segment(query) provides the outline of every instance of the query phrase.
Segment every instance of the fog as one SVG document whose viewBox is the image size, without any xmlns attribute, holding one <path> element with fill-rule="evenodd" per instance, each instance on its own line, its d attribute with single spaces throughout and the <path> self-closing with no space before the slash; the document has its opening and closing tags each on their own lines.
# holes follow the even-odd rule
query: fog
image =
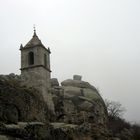
<svg viewBox="0 0 140 140">
<path fill-rule="evenodd" d="M 75 74 L 83 75 L 83 80 L 87 81 L 98 88 L 103 98 L 108 100 L 119 101 L 126 109 L 124 117 L 127 120 L 133 122 L 140 122 L 140 114 L 139 110 L 140 102 L 140 72 L 140 21 L 140 0 L 58 0 L 11 0 L 0 0 L 0 19 L 1 23 L 0 30 L 0 73 L 3 74 L 13 73 L 20 74 L 20 54 L 19 47 L 22 42 L 24 45 L 30 40 L 33 34 L 33 26 L 35 23 L 38 37 L 40 38 L 43 44 L 51 49 L 51 63 L 52 77 L 57 77 L 60 82 L 71 77 Z"/>
</svg>

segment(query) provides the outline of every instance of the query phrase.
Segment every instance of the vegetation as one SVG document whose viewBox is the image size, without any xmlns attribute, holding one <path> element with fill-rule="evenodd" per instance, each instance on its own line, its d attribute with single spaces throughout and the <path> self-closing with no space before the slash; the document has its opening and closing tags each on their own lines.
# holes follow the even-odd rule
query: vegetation
<svg viewBox="0 0 140 140">
<path fill-rule="evenodd" d="M 106 99 L 105 102 L 108 112 L 108 114 L 109 116 L 114 118 L 115 117 L 122 117 L 122 116 L 124 113 L 125 111 L 125 109 L 126 108 L 122 107 L 121 103 L 114 101 L 110 101 Z"/>
<path fill-rule="evenodd" d="M 124 119 L 122 117 L 124 113 L 125 109 L 122 105 L 121 103 L 113 101 L 105 100 L 105 103 L 107 107 L 108 113 L 108 119 L 109 117 L 108 125 L 109 129 L 111 132 L 114 138 L 115 137 L 120 138 L 122 140 L 140 140 L 140 124 L 132 124 L 128 122 Z"/>
</svg>

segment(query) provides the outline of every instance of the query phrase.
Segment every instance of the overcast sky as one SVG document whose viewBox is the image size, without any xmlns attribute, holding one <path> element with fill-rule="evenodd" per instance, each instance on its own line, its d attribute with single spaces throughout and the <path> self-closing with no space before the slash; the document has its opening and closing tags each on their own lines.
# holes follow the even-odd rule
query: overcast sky
<svg viewBox="0 0 140 140">
<path fill-rule="evenodd" d="M 37 34 L 45 46 L 50 47 L 52 53 L 51 56 L 51 61 L 52 77 L 57 77 L 60 82 L 65 79 L 72 78 L 73 74 L 79 74 L 83 76 L 83 80 L 87 81 L 98 88 L 102 97 L 111 100 L 120 102 L 127 110 L 124 117 L 129 121 L 140 122 L 140 44 L 140 0 L 0 0 L 0 73 L 3 74 L 13 73 L 20 74 L 19 67 L 20 69 L 20 54 L 19 47 L 22 42 L 24 45 L 30 40 L 33 34 L 33 25 L 36 25 Z"/>
</svg>

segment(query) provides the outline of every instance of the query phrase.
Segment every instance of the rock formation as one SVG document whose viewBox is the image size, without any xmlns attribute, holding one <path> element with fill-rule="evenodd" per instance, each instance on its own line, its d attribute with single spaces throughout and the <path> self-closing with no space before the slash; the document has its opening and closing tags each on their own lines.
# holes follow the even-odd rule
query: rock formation
<svg viewBox="0 0 140 140">
<path fill-rule="evenodd" d="M 108 137 L 109 137 L 106 124 L 107 124 L 107 111 L 106 107 L 102 98 L 95 87 L 89 84 L 88 82 L 82 81 L 80 76 L 76 75 L 74 75 L 73 79 L 69 79 L 62 82 L 60 87 L 57 79 L 51 79 L 51 83 L 52 89 L 53 99 L 55 108 L 56 118 L 55 120 L 62 123 L 76 125 L 79 131 L 85 131 L 81 133 L 84 134 L 92 139 L 96 137 L 100 139 L 104 139 L 104 140 Z M 92 135 L 89 135 L 93 133 L 96 133 Z"/>
<path fill-rule="evenodd" d="M 107 120 L 107 111 L 103 100 L 95 87 L 91 85 L 87 82 L 82 81 L 74 78 L 73 80 L 71 79 L 66 80 L 61 83 L 62 86 L 59 86 L 57 79 L 53 79 L 51 80 L 52 86 L 53 101 L 54 101 L 56 115 L 57 117 L 57 121 L 63 121 L 67 123 L 80 124 L 85 122 L 102 124 L 102 125 L 106 124 Z"/>
<path fill-rule="evenodd" d="M 75 75 L 73 80 L 69 79 L 64 81 L 61 83 L 64 90 L 64 108 L 66 113 L 65 120 L 67 122 L 71 123 L 80 124 L 85 122 L 101 124 L 103 125 L 106 124 L 107 120 L 107 111 L 103 100 L 95 87 L 91 85 L 87 82 L 81 81 L 81 78 L 77 78 Z"/>
<path fill-rule="evenodd" d="M 45 121 L 46 116 L 44 114 L 46 108 L 45 107 L 45 102 L 44 104 L 43 99 L 38 93 L 38 91 L 32 88 L 29 88 L 21 86 L 20 83 L 22 83 L 22 81 L 19 76 L 13 75 L 15 74 L 11 74 L 6 76 L 1 75 L 0 78 L 0 121 L 6 123 L 16 123 L 20 121 L 27 121 L 25 122 L 34 121 L 40 121 L 45 122 L 46 120 Z"/>
<path fill-rule="evenodd" d="M 36 89 L 30 88 L 22 85 L 23 79 L 17 75 L 11 74 L 6 76 L 1 74 L 0 79 L 0 133 L 3 140 L 6 135 L 8 140 L 12 140 L 16 138 L 23 140 L 69 140 L 78 140 L 76 139 L 85 140 L 92 140 L 96 139 L 103 140 L 108 140 L 110 136 L 108 130 L 106 126 L 107 120 L 107 113 L 105 105 L 103 100 L 95 87 L 91 85 L 87 82 L 82 81 L 80 76 L 74 76 L 74 80 L 70 79 L 63 81 L 60 85 L 57 79 L 51 79 L 51 92 L 55 110 L 55 114 L 48 109 L 47 105 L 44 101 L 42 96 L 40 95 Z"/>
<path fill-rule="evenodd" d="M 56 78 L 51 79 L 50 56 L 51 52 L 49 48 L 44 46 L 39 38 L 36 33 L 36 31 L 34 28 L 34 33 L 31 39 L 25 46 L 21 45 L 20 47 L 21 55 L 21 75 L 19 76 L 14 74 L 6 75 L 0 75 L 0 138 L 5 139 L 3 136 L 5 136 L 10 140 L 109 140 L 110 136 L 108 132 L 107 125 L 107 112 L 106 107 L 102 98 L 96 88 L 88 83 L 89 82 L 82 81 L 82 77 L 78 75 L 74 75 L 74 79 L 70 79 L 63 81 L 60 85 Z"/>
</svg>

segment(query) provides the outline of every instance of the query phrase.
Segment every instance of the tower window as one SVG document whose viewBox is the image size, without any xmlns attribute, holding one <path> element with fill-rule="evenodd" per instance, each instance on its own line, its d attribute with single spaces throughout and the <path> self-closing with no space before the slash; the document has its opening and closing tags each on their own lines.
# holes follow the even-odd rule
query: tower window
<svg viewBox="0 0 140 140">
<path fill-rule="evenodd" d="M 44 56 L 44 66 L 47 67 L 47 57 L 45 53 Z"/>
<path fill-rule="evenodd" d="M 34 63 L 34 53 L 33 52 L 29 52 L 28 57 L 28 61 L 29 65 L 33 65 Z"/>
</svg>

